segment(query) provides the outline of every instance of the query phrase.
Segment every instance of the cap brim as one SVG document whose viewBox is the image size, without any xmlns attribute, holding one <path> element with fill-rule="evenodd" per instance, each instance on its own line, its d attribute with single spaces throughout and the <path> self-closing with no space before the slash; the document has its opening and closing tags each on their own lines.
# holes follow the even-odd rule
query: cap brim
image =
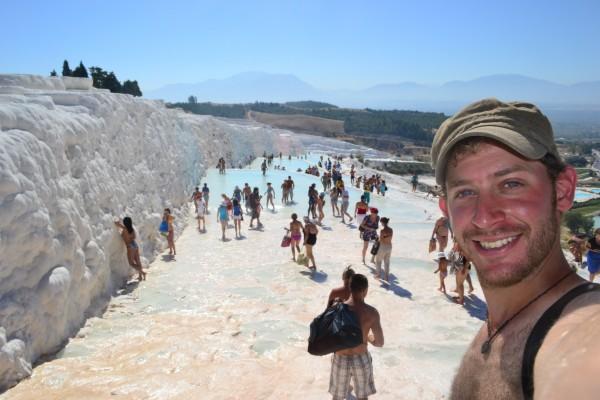
<svg viewBox="0 0 600 400">
<path fill-rule="evenodd" d="M 447 167 L 447 156 L 451 149 L 459 142 L 468 138 L 475 137 L 483 137 L 492 139 L 501 143 L 528 159 L 535 160 L 541 159 L 548 151 L 545 146 L 527 139 L 520 133 L 503 127 L 493 126 L 479 126 L 461 133 L 448 142 L 438 157 L 438 161 L 435 168 L 435 175 L 437 184 L 442 185 L 444 184 L 445 175 Z"/>
</svg>

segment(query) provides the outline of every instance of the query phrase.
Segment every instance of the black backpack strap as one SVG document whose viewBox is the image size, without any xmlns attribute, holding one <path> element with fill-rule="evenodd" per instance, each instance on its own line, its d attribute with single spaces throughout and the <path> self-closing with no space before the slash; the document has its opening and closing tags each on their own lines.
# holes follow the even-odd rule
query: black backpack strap
<svg viewBox="0 0 600 400">
<path fill-rule="evenodd" d="M 533 399 L 534 388 L 533 377 L 535 359 L 540 348 L 546 336 L 549 331 L 560 317 L 564 309 L 572 300 L 581 295 L 590 292 L 600 290 L 600 285 L 591 283 L 587 283 L 578 286 L 566 293 L 549 308 L 544 313 L 536 323 L 531 332 L 526 343 L 523 355 L 521 376 L 523 393 L 526 400 Z"/>
</svg>

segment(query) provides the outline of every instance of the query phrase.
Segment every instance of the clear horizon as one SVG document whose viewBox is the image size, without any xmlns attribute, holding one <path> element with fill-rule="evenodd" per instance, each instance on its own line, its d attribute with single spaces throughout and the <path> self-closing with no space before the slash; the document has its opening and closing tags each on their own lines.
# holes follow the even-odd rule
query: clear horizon
<svg viewBox="0 0 600 400">
<path fill-rule="evenodd" d="M 140 1 L 118 2 L 111 0 L 94 5 L 65 0 L 57 4 L 8 1 L 3 6 L 4 15 L 9 16 L 0 27 L 1 43 L 0 73 L 26 73 L 48 75 L 53 68 L 60 74 L 63 60 L 67 58 L 72 69 L 82 60 L 87 67 L 98 66 L 116 73 L 120 80 L 136 79 L 144 92 L 175 83 L 196 83 L 211 79 L 223 79 L 245 71 L 291 74 L 319 89 L 363 89 L 377 84 L 408 82 L 435 85 L 454 80 L 470 80 L 489 75 L 516 74 L 563 84 L 600 80 L 600 26 L 595 20 L 600 13 L 600 2 L 580 0 L 566 4 L 560 1 L 533 1 L 525 3 L 511 0 L 498 5 L 468 1 L 456 5 L 441 1 L 402 4 L 385 1 L 374 6 L 354 1 L 308 2 L 284 4 L 275 1 L 216 3 L 206 2 L 176 1 L 168 4 L 158 1 Z"/>
</svg>

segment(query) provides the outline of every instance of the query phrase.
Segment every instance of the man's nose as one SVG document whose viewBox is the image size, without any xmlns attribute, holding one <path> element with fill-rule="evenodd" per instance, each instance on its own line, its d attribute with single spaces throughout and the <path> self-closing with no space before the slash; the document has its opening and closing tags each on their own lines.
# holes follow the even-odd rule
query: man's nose
<svg viewBox="0 0 600 400">
<path fill-rule="evenodd" d="M 501 205 L 501 199 L 493 193 L 487 192 L 480 192 L 477 199 L 472 220 L 472 223 L 480 229 L 484 229 L 492 227 L 505 218 L 505 213 Z"/>
</svg>

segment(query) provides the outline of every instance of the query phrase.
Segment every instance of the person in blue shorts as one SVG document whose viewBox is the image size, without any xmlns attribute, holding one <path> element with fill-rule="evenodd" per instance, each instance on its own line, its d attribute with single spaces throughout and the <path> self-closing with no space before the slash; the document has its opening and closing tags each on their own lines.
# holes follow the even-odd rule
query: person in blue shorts
<svg viewBox="0 0 600 400">
<path fill-rule="evenodd" d="M 589 279 L 592 283 L 600 270 L 600 227 L 594 231 L 594 236 L 588 240 L 587 245 L 588 250 L 587 255 L 587 262 L 589 274 Z"/>
</svg>

